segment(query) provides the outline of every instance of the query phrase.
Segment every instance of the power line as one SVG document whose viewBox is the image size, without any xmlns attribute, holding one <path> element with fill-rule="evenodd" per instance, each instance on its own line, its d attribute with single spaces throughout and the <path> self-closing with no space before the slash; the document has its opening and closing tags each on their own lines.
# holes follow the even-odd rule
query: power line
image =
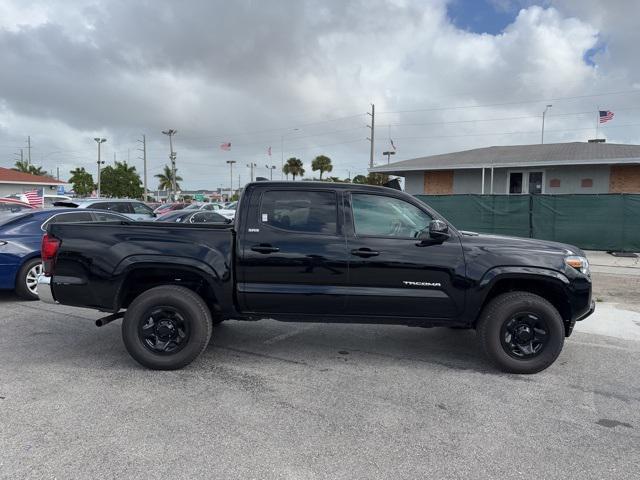
<svg viewBox="0 0 640 480">
<path fill-rule="evenodd" d="M 428 111 L 436 111 L 460 109 L 464 109 L 481 108 L 498 106 L 517 105 L 534 103 L 588 98 L 635 93 L 640 93 L 640 89 L 594 94 L 560 97 L 546 98 L 534 100 L 506 102 L 483 104 L 443 107 L 434 107 L 406 110 L 389 111 L 377 112 L 381 114 L 410 113 Z"/>
</svg>

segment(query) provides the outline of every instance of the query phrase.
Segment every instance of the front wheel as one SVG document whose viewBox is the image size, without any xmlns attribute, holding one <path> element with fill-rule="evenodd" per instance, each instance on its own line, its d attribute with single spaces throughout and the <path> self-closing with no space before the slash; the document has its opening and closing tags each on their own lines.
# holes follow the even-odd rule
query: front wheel
<svg viewBox="0 0 640 480">
<path fill-rule="evenodd" d="M 477 326 L 477 332 L 481 346 L 490 360 L 502 370 L 509 373 L 530 374 L 539 372 L 550 366 L 558 357 L 563 347 L 565 334 L 562 318 L 556 308 L 549 302 L 540 296 L 527 292 L 511 292 L 497 296 L 484 308 Z"/>
<path fill-rule="evenodd" d="M 210 311 L 201 297 L 186 287 L 168 285 L 153 288 L 144 292 L 134 299 L 125 313 L 122 325 L 122 335 L 125 346 L 130 355 L 139 363 L 148 368 L 158 370 L 170 370 L 179 369 L 189 364 L 203 352 L 209 343 L 212 331 L 212 321 Z"/>
</svg>

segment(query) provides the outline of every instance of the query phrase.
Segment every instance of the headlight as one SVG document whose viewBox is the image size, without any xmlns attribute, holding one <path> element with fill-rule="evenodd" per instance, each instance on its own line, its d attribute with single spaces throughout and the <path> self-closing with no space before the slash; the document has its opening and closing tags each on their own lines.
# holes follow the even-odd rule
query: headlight
<svg viewBox="0 0 640 480">
<path fill-rule="evenodd" d="M 565 258 L 565 263 L 569 266 L 579 271 L 585 275 L 590 276 L 590 267 L 587 258 L 580 256 L 569 256 Z"/>
</svg>

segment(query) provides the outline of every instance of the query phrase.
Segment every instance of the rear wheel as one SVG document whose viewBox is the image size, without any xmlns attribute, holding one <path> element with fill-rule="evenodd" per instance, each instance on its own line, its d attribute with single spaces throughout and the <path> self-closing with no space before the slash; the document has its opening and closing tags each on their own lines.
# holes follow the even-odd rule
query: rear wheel
<svg viewBox="0 0 640 480">
<path fill-rule="evenodd" d="M 212 322 L 210 312 L 202 298 L 194 292 L 184 287 L 169 285 L 152 288 L 144 292 L 133 300 L 125 314 L 122 326 L 123 341 L 127 350 L 136 361 L 147 368 L 159 370 L 172 370 L 181 368 L 189 364 L 203 352 L 209 343 L 212 331 Z"/>
<path fill-rule="evenodd" d="M 540 296 L 527 292 L 510 292 L 494 298 L 484 309 L 477 326 L 477 331 L 480 343 L 488 358 L 502 370 L 511 373 L 531 374 L 544 370 L 556 360 L 563 347 L 565 335 L 563 322 L 559 313 L 552 304 Z"/>
<path fill-rule="evenodd" d="M 41 259 L 39 258 L 34 258 L 24 263 L 20 269 L 16 278 L 16 283 L 15 292 L 21 297 L 27 300 L 38 300 L 39 298 L 37 292 L 37 280 L 39 275 L 43 273 Z"/>
</svg>

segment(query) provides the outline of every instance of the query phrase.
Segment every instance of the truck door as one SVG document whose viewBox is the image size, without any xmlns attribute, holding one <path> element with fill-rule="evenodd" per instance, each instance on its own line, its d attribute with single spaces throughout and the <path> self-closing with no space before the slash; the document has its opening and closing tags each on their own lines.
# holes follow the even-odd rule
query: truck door
<svg viewBox="0 0 640 480">
<path fill-rule="evenodd" d="M 245 219 L 241 222 L 240 251 L 237 268 L 238 276 L 238 295 L 242 310 L 263 313 L 337 314 L 345 312 L 348 260 L 342 222 L 338 215 L 342 213 L 341 194 L 332 190 L 273 187 L 273 189 L 257 189 L 251 193 Z"/>
<path fill-rule="evenodd" d="M 385 194 L 353 192 L 345 198 L 345 231 L 347 235 L 349 258 L 349 295 L 347 309 L 348 314 L 375 316 L 406 316 L 410 317 L 451 318 L 461 313 L 464 306 L 464 281 L 465 267 L 461 243 L 453 231 L 451 238 L 439 244 L 423 245 L 416 238 L 417 233 L 428 226 L 433 216 L 419 203 Z"/>
</svg>

